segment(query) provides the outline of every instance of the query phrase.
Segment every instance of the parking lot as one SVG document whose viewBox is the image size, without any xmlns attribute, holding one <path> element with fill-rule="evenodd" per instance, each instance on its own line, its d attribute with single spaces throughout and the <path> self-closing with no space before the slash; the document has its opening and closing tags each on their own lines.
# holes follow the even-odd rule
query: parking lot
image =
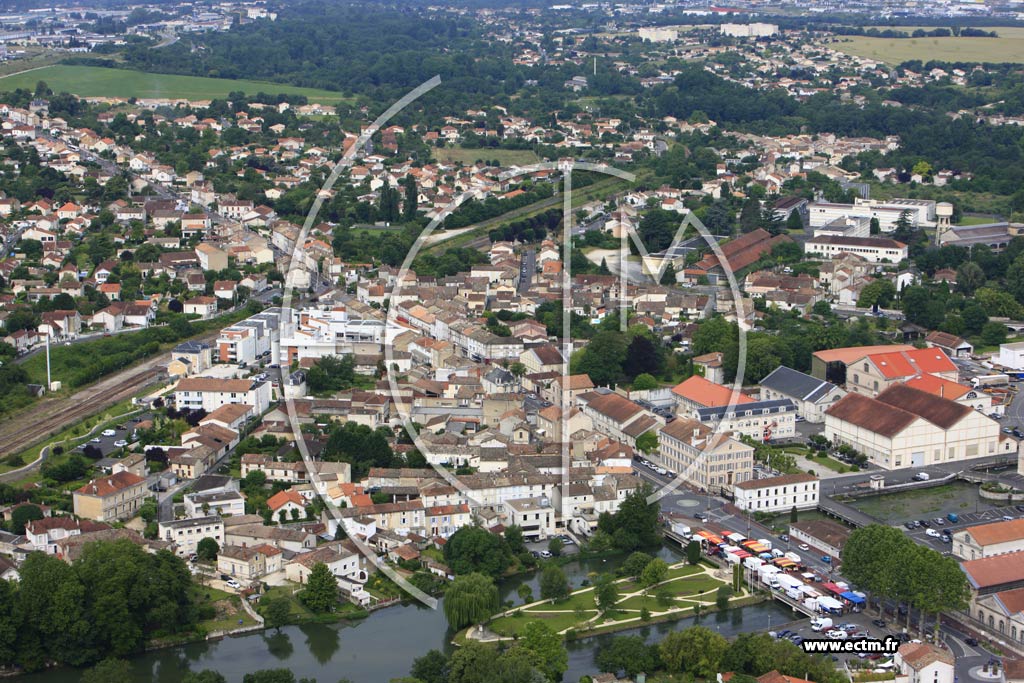
<svg viewBox="0 0 1024 683">
<path fill-rule="evenodd" d="M 545 559 L 550 556 L 548 549 L 551 538 L 540 541 L 527 541 L 525 544 L 526 549 L 537 557 Z M 578 546 L 570 536 L 566 535 L 559 536 L 563 542 L 561 555 L 573 555 L 579 552 Z"/>
<path fill-rule="evenodd" d="M 87 445 L 99 449 L 103 457 L 119 452 L 122 448 L 132 442 L 136 424 L 141 421 L 152 416 L 144 415 L 128 419 L 112 428 L 96 434 L 90 439 L 79 445 L 76 449 L 80 452 L 84 451 Z"/>
<path fill-rule="evenodd" d="M 908 636 L 902 635 L 904 630 L 897 624 L 888 619 L 875 623 L 879 618 L 873 614 L 869 615 L 863 612 L 859 612 L 836 616 L 832 616 L 833 626 L 819 631 L 813 631 L 811 619 L 805 619 L 782 627 L 778 630 L 773 632 L 777 638 L 780 633 L 788 633 L 784 636 L 791 640 L 795 638 L 806 639 L 817 639 L 828 638 L 827 632 L 846 625 L 849 634 L 858 633 L 868 638 L 884 639 L 887 635 L 909 640 Z M 840 661 L 844 659 L 869 659 L 869 657 L 855 654 L 840 654 L 832 656 L 835 661 Z M 873 655 L 873 661 L 881 663 L 891 658 L 886 655 Z"/>
</svg>

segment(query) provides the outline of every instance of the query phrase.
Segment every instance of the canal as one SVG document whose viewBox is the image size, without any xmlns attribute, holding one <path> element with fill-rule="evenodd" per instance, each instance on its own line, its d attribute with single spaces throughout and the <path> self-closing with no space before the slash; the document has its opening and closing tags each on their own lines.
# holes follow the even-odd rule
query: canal
<svg viewBox="0 0 1024 683">
<path fill-rule="evenodd" d="M 240 683 L 245 673 L 268 668 L 288 668 L 298 677 L 313 677 L 320 683 L 335 683 L 343 677 L 358 683 L 385 683 L 392 678 L 407 676 L 413 660 L 431 649 L 446 649 L 451 638 L 443 612 L 411 603 L 379 610 L 363 621 L 348 625 L 309 624 L 285 627 L 278 633 L 266 631 L 150 652 L 132 659 L 135 683 L 179 683 L 184 672 L 211 669 L 222 673 L 230 683 Z M 728 636 L 748 631 L 766 629 L 793 619 L 792 612 L 776 601 L 701 616 L 698 622 Z M 595 673 L 594 652 L 612 635 L 605 635 L 568 643 L 569 667 L 563 681 L 576 682 L 582 674 Z M 594 572 L 614 571 L 625 557 L 573 561 L 563 568 L 574 587 Z M 649 641 L 659 640 L 664 634 L 694 624 L 693 617 L 675 622 L 640 627 L 618 634 L 641 635 Z M 66 669 L 56 669 L 17 678 L 20 683 L 66 683 L 77 680 L 79 673 Z M 539 594 L 538 573 L 503 581 L 500 586 L 502 599 L 520 602 L 516 592 L 522 583 L 530 584 L 535 596 Z M 668 561 L 678 561 L 681 555 L 666 548 L 658 554 Z"/>
</svg>

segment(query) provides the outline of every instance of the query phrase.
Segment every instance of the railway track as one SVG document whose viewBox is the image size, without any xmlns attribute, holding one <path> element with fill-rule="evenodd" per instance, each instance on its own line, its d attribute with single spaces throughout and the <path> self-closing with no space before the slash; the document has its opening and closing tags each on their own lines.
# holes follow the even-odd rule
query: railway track
<svg viewBox="0 0 1024 683">
<path fill-rule="evenodd" d="M 43 403 L 30 413 L 5 423 L 0 429 L 0 457 L 19 452 L 58 432 L 77 421 L 100 411 L 135 394 L 159 376 L 162 371 L 159 367 L 143 367 L 126 377 L 120 375 L 69 397 Z"/>
</svg>

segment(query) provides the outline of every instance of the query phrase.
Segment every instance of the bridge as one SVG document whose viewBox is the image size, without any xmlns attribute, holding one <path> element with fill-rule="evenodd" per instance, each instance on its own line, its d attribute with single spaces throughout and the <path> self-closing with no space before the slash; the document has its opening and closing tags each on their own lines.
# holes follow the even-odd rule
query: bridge
<svg viewBox="0 0 1024 683">
<path fill-rule="evenodd" d="M 822 498 L 819 502 L 817 509 L 825 515 L 838 519 L 856 528 L 860 528 L 877 522 L 877 520 L 851 506 L 839 503 L 829 498 Z"/>
</svg>

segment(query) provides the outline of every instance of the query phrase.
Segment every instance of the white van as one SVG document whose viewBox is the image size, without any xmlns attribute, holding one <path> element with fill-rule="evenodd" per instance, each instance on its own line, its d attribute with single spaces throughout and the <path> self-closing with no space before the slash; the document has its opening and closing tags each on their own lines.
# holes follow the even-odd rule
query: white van
<svg viewBox="0 0 1024 683">
<path fill-rule="evenodd" d="M 827 631 L 833 627 L 833 619 L 826 617 L 819 617 L 812 620 L 811 625 L 811 629 L 816 632 Z"/>
</svg>

